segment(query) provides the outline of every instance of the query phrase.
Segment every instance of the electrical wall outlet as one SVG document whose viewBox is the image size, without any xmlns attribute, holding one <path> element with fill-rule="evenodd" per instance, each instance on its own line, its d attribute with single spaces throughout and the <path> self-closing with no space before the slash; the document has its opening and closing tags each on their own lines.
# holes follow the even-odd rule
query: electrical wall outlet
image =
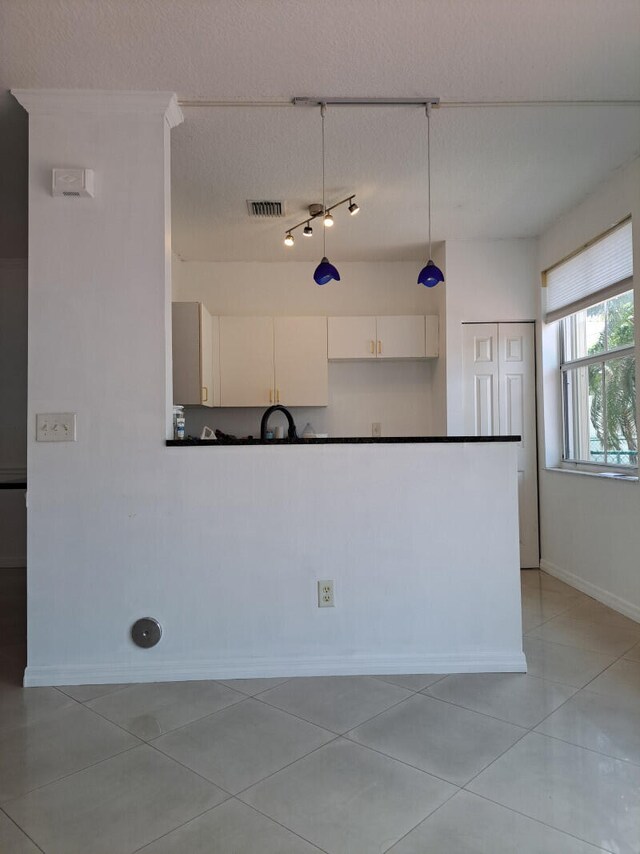
<svg viewBox="0 0 640 854">
<path fill-rule="evenodd" d="M 49 442 L 76 441 L 76 413 L 40 413 L 36 415 L 36 441 L 41 442 Z"/>
<path fill-rule="evenodd" d="M 318 580 L 318 607 L 334 607 L 335 604 L 334 599 L 334 582 L 331 580 Z"/>
<path fill-rule="evenodd" d="M 377 438 L 381 437 L 381 422 L 373 422 L 371 426 L 371 433 L 372 437 Z"/>
</svg>

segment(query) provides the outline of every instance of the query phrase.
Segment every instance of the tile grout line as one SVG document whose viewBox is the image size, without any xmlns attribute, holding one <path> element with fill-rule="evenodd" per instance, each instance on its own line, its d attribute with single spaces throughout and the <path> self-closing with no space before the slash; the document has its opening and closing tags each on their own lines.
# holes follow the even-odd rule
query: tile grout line
<svg viewBox="0 0 640 854">
<path fill-rule="evenodd" d="M 338 737 L 344 736 L 345 733 L 372 720 L 385 712 L 406 701 L 420 692 L 411 691 L 410 696 L 405 697 L 386 708 L 376 713 L 370 718 L 368 718 L 342 732 L 336 731 L 307 719 L 296 713 L 286 710 L 267 701 L 268 700 L 261 699 L 259 695 L 253 698 L 272 708 L 285 712 L 305 722 L 326 730 Z M 374 677 L 364 677 L 367 678 L 376 678 Z M 403 690 L 411 690 L 409 689 L 400 689 Z M 397 685 L 393 687 L 401 687 Z"/>
<path fill-rule="evenodd" d="M 139 739 L 142 744 L 149 744 L 153 741 L 163 736 L 183 729 L 188 726 L 206 718 L 212 716 L 252 698 L 251 697 L 242 695 L 239 699 L 212 712 L 208 712 L 201 716 L 171 729 L 154 736 L 150 739 L 143 738 L 128 730 L 122 725 L 111 720 L 95 709 L 82 703 L 85 708 L 104 720 L 118 727 L 130 735 Z M 164 684 L 162 683 L 130 683 L 130 686 L 135 686 L 147 684 Z"/>
<path fill-rule="evenodd" d="M 478 797 L 503 809 L 507 810 L 550 829 L 575 839 L 580 842 L 584 843 L 593 847 L 595 852 L 604 851 L 608 854 L 616 854 L 618 853 L 598 845 L 563 829 L 557 827 L 506 805 L 487 796 L 464 788 L 463 790 L 468 794 Z"/>
<path fill-rule="evenodd" d="M 575 748 L 579 750 L 584 750 L 588 752 L 611 760 L 614 762 L 619 762 L 633 766 L 640 767 L 640 760 L 636 761 L 628 759 L 622 759 L 619 757 L 613 756 L 586 746 L 578 744 L 548 733 L 540 732 L 536 730 L 532 730 L 531 733 L 540 736 L 551 739 Z"/>
<path fill-rule="evenodd" d="M 6 816 L 9 821 L 36 847 L 42 854 L 46 854 L 45 850 L 15 821 L 5 810 L 0 807 L 0 813 Z"/>
<path fill-rule="evenodd" d="M 634 641 L 629 648 L 624 650 L 619 656 L 614 653 L 606 652 L 600 650 L 590 649 L 582 646 L 578 646 L 553 640 L 553 641 L 543 638 L 535 637 L 529 632 L 523 635 L 523 641 L 526 639 L 545 643 L 554 644 L 558 646 L 562 646 L 566 648 L 579 650 L 583 652 L 591 653 L 605 656 L 610 655 L 614 655 L 614 662 L 618 660 L 618 657 L 623 657 L 632 649 L 637 645 L 637 641 Z M 530 631 L 535 631 L 541 627 L 536 627 Z"/>
<path fill-rule="evenodd" d="M 16 796 L 0 802 L 0 809 L 6 812 L 6 807 L 47 787 L 61 782 L 68 779 L 76 774 L 82 773 L 103 763 L 139 748 L 143 744 L 137 744 L 115 753 L 81 768 L 75 770 L 35 787 Z"/>
<path fill-rule="evenodd" d="M 146 842 L 130 854 L 138 854 L 143 851 L 149 846 L 184 828 L 193 822 L 212 812 L 233 800 L 238 802 L 243 806 L 254 811 L 306 842 L 313 845 L 310 841 L 301 836 L 294 831 L 270 817 L 260 812 L 250 805 L 242 801 L 231 795 L 230 797 L 186 821 L 155 838 Z M 328 853 L 314 845 L 322 854 L 328 854 Z"/>
<path fill-rule="evenodd" d="M 453 782 L 430 771 L 426 771 L 423 769 L 406 761 L 393 756 L 379 749 L 355 740 L 347 735 L 342 736 L 342 738 L 359 747 L 372 752 L 412 769 L 417 771 L 438 781 L 454 787 L 458 790 L 462 789 L 461 785 Z"/>
<path fill-rule="evenodd" d="M 282 771 L 283 771 L 300 761 L 307 758 L 313 754 L 334 743 L 341 738 L 344 737 L 340 735 L 336 735 L 335 737 L 313 749 L 305 754 L 293 760 L 275 771 L 271 772 L 259 780 L 254 782 L 242 789 L 232 796 L 244 803 L 240 796 L 244 794 L 252 788 L 264 782 Z"/>
<path fill-rule="evenodd" d="M 398 839 L 388 848 L 383 851 L 382 854 L 389 854 L 393 848 L 400 844 L 406 837 L 429 820 L 430 818 L 451 800 L 458 795 L 461 790 L 459 788 L 445 799 L 442 804 L 439 805 L 432 810 L 422 819 L 418 823 L 412 827 Z"/>
<path fill-rule="evenodd" d="M 331 854 L 331 852 L 327 852 L 326 849 L 321 848 L 317 845 L 282 823 L 266 813 L 263 812 L 253 805 L 247 803 L 236 796 L 233 796 L 239 803 L 255 811 L 256 813 L 273 822 L 277 825 L 297 836 L 299 838 L 311 845 L 323 854 Z"/>
<path fill-rule="evenodd" d="M 526 725 L 513 722 L 504 718 L 500 718 L 487 712 L 480 711 L 450 700 L 446 700 L 431 694 L 419 692 L 424 696 L 453 706 L 476 714 L 482 715 L 496 721 L 529 731 L 531 731 L 557 709 L 553 710 L 542 718 L 541 720 L 530 727 Z M 530 678 L 546 682 L 563 687 L 573 689 L 573 694 L 560 704 L 559 708 L 581 690 L 565 683 L 553 682 L 550 680 L 545 680 L 540 677 L 530 676 Z M 513 674 L 516 675 L 527 676 L 530 674 Z"/>
</svg>

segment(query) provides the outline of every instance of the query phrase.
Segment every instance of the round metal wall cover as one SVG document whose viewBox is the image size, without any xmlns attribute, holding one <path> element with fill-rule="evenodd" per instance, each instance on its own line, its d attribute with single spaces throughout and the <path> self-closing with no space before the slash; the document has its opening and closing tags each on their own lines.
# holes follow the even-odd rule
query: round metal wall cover
<svg viewBox="0 0 640 854">
<path fill-rule="evenodd" d="M 134 643 L 138 646 L 144 648 L 150 648 L 156 645 L 160 641 L 162 634 L 162 628 L 159 622 L 153 618 L 147 617 L 136 620 L 131 629 L 131 636 Z"/>
</svg>

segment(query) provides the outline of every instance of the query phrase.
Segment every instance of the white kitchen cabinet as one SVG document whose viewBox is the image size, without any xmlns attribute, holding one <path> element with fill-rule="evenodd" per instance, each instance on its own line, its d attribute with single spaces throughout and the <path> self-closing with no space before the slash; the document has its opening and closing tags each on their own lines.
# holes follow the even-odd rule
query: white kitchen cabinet
<svg viewBox="0 0 640 854">
<path fill-rule="evenodd" d="M 376 318 L 372 316 L 352 316 L 348 317 L 328 317 L 328 359 L 367 359 L 376 358 Z"/>
<path fill-rule="evenodd" d="M 439 315 L 425 315 L 425 356 L 428 358 L 437 358 L 439 355 Z"/>
<path fill-rule="evenodd" d="M 275 400 L 274 368 L 273 321 L 272 317 L 260 317 L 220 316 L 220 405 L 226 407 L 267 406 Z"/>
<path fill-rule="evenodd" d="M 220 321 L 220 405 L 224 407 L 260 407 L 278 403 L 289 406 L 327 406 L 328 397 L 327 328 L 325 317 L 237 317 L 221 316 Z"/>
<path fill-rule="evenodd" d="M 275 402 L 288 406 L 326 406 L 328 401 L 327 321 L 326 317 L 274 317 L 274 372 Z"/>
<path fill-rule="evenodd" d="M 377 359 L 414 359 L 433 358 L 438 356 L 438 316 L 406 315 L 404 316 L 390 316 L 328 317 L 328 359 L 350 360 Z"/>
<path fill-rule="evenodd" d="M 424 358 L 426 353 L 425 346 L 425 325 L 424 316 L 414 315 L 407 316 L 385 316 L 376 318 L 377 337 L 376 348 L 378 358 Z"/>
<path fill-rule="evenodd" d="M 172 307 L 173 394 L 174 404 L 216 406 L 220 404 L 220 394 L 218 352 L 218 318 L 211 315 L 201 302 L 173 302 Z"/>
</svg>

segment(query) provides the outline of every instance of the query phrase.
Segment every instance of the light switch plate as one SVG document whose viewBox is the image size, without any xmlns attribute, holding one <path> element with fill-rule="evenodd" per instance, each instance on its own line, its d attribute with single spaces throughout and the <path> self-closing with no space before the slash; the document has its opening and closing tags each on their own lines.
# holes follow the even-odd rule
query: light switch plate
<svg viewBox="0 0 640 854">
<path fill-rule="evenodd" d="M 76 441 L 76 413 L 40 413 L 36 414 L 36 441 L 47 442 Z"/>
</svg>

